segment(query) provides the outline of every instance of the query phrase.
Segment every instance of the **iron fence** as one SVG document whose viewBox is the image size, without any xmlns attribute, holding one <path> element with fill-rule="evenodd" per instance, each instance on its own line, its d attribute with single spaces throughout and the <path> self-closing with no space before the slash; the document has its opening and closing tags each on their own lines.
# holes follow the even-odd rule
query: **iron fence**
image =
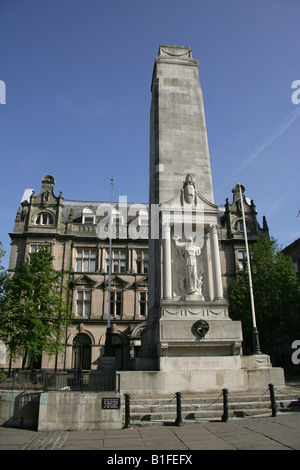
<svg viewBox="0 0 300 470">
<path fill-rule="evenodd" d="M 97 371 L 60 371 L 38 370 L 2 370 L 0 373 L 0 389 L 11 390 L 29 390 L 52 391 L 92 391 L 96 392 L 101 391 L 120 391 L 120 374 Z"/>
</svg>

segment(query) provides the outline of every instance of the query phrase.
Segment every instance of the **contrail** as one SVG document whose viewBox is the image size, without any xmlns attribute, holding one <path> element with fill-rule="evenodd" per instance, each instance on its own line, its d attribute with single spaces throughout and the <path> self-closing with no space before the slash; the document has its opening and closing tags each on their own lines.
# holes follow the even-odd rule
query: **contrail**
<svg viewBox="0 0 300 470">
<path fill-rule="evenodd" d="M 280 124 L 271 135 L 250 154 L 244 161 L 236 170 L 232 172 L 230 178 L 226 181 L 232 181 L 232 176 L 238 174 L 254 161 L 264 150 L 268 147 L 281 135 L 296 121 L 296 119 L 300 117 L 300 106 L 298 106 L 296 110 L 289 114 Z M 222 188 L 223 187 L 228 184 L 224 179 Z M 220 190 L 220 187 L 217 189 Z"/>
<path fill-rule="evenodd" d="M 268 147 L 281 135 L 289 128 L 300 115 L 300 107 L 294 111 L 286 118 L 282 122 L 268 138 L 259 146 L 255 150 L 244 162 L 238 170 L 239 171 L 243 170 L 247 166 L 258 157 L 260 153 Z"/>
<path fill-rule="evenodd" d="M 272 214 L 278 210 L 278 209 L 284 201 L 289 195 L 289 194 L 293 189 L 294 186 L 298 188 L 298 184 L 299 180 L 298 173 L 294 179 L 295 180 L 289 181 L 289 185 L 285 188 L 287 189 L 281 193 L 277 200 L 274 201 L 268 209 L 266 215 L 270 216 Z"/>
</svg>

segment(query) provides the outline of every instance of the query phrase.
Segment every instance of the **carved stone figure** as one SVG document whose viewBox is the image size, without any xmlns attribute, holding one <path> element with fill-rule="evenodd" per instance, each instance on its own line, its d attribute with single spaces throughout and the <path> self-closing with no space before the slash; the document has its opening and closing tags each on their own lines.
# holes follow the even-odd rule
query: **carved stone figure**
<svg viewBox="0 0 300 470">
<path fill-rule="evenodd" d="M 191 175 L 189 174 L 188 173 L 184 182 L 183 187 L 184 195 L 184 199 L 186 203 L 191 204 L 193 201 L 195 194 L 195 184 Z"/>
<path fill-rule="evenodd" d="M 202 278 L 198 276 L 197 263 L 197 259 L 201 253 L 201 249 L 193 244 L 193 238 L 191 237 L 189 242 L 180 243 L 177 236 L 173 236 L 173 239 L 180 255 L 184 262 L 182 272 L 182 276 L 185 281 L 185 289 L 187 294 L 192 294 L 196 293 L 202 295 Z"/>
</svg>

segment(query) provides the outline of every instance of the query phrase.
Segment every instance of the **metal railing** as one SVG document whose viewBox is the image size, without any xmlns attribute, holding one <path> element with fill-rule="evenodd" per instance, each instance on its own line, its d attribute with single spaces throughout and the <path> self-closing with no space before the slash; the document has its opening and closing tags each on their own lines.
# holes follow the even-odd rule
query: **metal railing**
<svg viewBox="0 0 300 470">
<path fill-rule="evenodd" d="M 89 371 L 85 372 L 79 371 L 60 371 L 38 370 L 2 370 L 0 373 L 0 389 L 4 390 L 29 390 L 52 391 L 92 391 L 96 392 L 101 391 L 120 391 L 120 374 L 97 371 Z"/>
</svg>

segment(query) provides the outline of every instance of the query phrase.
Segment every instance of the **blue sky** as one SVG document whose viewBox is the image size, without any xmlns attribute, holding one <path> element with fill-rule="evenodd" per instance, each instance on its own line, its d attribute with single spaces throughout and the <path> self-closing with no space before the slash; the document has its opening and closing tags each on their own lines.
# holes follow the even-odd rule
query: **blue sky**
<svg viewBox="0 0 300 470">
<path fill-rule="evenodd" d="M 128 201 L 148 202 L 148 192 L 150 87 L 154 61 L 160 43 L 191 46 L 193 57 L 199 61 L 199 75 L 203 92 L 215 198 L 217 204 L 223 205 L 227 197 L 232 200 L 232 187 L 240 181 L 245 187 L 247 196 L 256 204 L 259 222 L 266 216 L 271 233 L 283 247 L 299 238 L 300 226 L 299 169 L 300 105 L 292 102 L 292 83 L 300 78 L 300 0 L 153 0 L 149 2 L 138 0 L 0 0 L 0 79 L 6 84 L 6 104 L 0 104 L 1 207 L 0 218 L 0 238 L 7 252 L 4 263 L 7 267 L 10 247 L 9 232 L 13 231 L 15 216 L 25 188 L 33 188 L 39 192 L 43 175 L 50 174 L 55 177 L 57 196 L 61 190 L 65 199 L 110 200 L 110 178 L 114 177 L 114 199 L 126 194 Z"/>
</svg>

